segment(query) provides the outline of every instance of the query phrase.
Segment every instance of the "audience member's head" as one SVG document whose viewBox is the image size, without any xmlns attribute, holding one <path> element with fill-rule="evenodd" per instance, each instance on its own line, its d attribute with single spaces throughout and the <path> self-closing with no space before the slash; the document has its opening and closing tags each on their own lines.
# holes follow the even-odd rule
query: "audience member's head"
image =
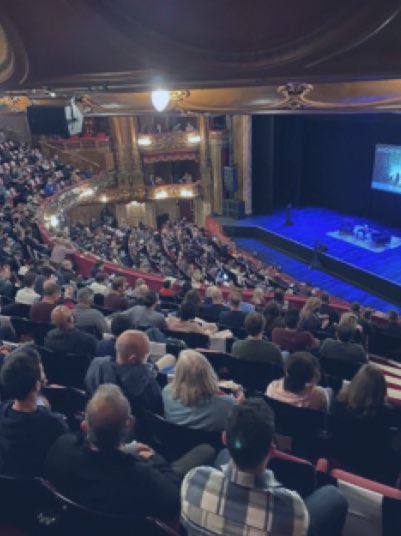
<svg viewBox="0 0 401 536">
<path fill-rule="evenodd" d="M 84 287 L 80 289 L 79 290 L 77 294 L 77 303 L 86 307 L 90 307 L 93 305 L 94 297 L 94 292 L 88 287 Z"/>
<path fill-rule="evenodd" d="M 302 319 L 308 317 L 311 315 L 315 315 L 319 310 L 321 306 L 321 302 L 320 298 L 314 297 L 310 297 L 305 303 L 302 309 L 301 308 L 300 317 Z"/>
<path fill-rule="evenodd" d="M 43 293 L 44 299 L 49 302 L 55 303 L 59 299 L 61 295 L 60 288 L 56 282 L 51 279 L 47 280 L 43 283 Z"/>
<path fill-rule="evenodd" d="M 144 283 L 137 286 L 135 288 L 136 297 L 143 300 L 147 294 L 149 292 L 150 292 L 148 285 L 147 285 Z"/>
<path fill-rule="evenodd" d="M 101 284 L 105 284 L 105 283 L 107 279 L 107 274 L 103 272 L 97 272 L 95 276 L 95 279 L 96 283 Z"/>
<path fill-rule="evenodd" d="M 266 467 L 271 449 L 275 428 L 273 411 L 262 399 L 250 398 L 235 406 L 231 410 L 225 432 L 223 432 L 223 440 L 227 447 L 234 463 L 241 471 L 250 472 L 257 474 L 263 471 Z"/>
<path fill-rule="evenodd" d="M 33 271 L 29 271 L 24 275 L 23 282 L 23 287 L 28 288 L 33 288 L 35 284 L 37 276 Z"/>
<path fill-rule="evenodd" d="M 9 264 L 5 263 L 1 264 L 0 265 L 0 278 L 7 280 L 10 279 L 11 275 L 11 269 Z"/>
<path fill-rule="evenodd" d="M 263 305 L 265 300 L 264 296 L 264 292 L 263 289 L 259 288 L 255 288 L 251 300 L 252 304 L 257 307 L 257 306 L 261 306 Z"/>
<path fill-rule="evenodd" d="M 158 302 L 158 296 L 156 292 L 152 291 L 148 291 L 143 297 L 143 305 L 148 308 L 155 308 Z"/>
<path fill-rule="evenodd" d="M 350 312 L 346 312 L 341 315 L 339 325 L 343 326 L 347 326 L 350 329 L 356 330 L 358 326 L 358 318 L 354 313 Z"/>
<path fill-rule="evenodd" d="M 174 379 L 171 384 L 171 391 L 173 398 L 180 400 L 183 405 L 188 406 L 195 406 L 203 400 L 208 399 L 218 392 L 217 376 L 209 362 L 202 354 L 194 350 L 188 349 L 181 352 L 177 361 Z"/>
<path fill-rule="evenodd" d="M 297 328 L 299 322 L 300 314 L 299 316 L 299 311 L 296 309 L 289 309 L 286 314 L 285 317 L 285 321 L 286 327 L 290 329 L 294 329 Z"/>
<path fill-rule="evenodd" d="M 193 305 L 196 309 L 198 309 L 201 303 L 201 297 L 198 291 L 196 290 L 189 290 L 186 294 L 184 299 L 184 303 L 189 303 Z"/>
<path fill-rule="evenodd" d="M 64 305 L 60 305 L 52 310 L 51 315 L 51 322 L 59 329 L 64 331 L 65 330 L 72 329 L 74 326 L 74 318 L 70 309 Z"/>
<path fill-rule="evenodd" d="M 24 401 L 32 396 L 36 396 L 40 390 L 41 381 L 43 377 L 43 371 L 39 355 L 33 348 L 22 348 L 10 355 L 6 360 L 1 370 L 1 382 L 9 398 L 20 401 Z"/>
<path fill-rule="evenodd" d="M 355 327 L 350 323 L 341 323 L 337 326 L 336 331 L 336 333 L 338 340 L 344 343 L 348 343 L 352 341 L 355 335 Z"/>
<path fill-rule="evenodd" d="M 329 294 L 326 292 L 322 292 L 324 293 L 321 293 L 320 297 L 322 304 L 329 304 L 330 298 Z"/>
<path fill-rule="evenodd" d="M 162 285 L 164 289 L 171 289 L 172 283 L 171 285 L 171 281 L 170 279 L 167 279 L 163 280 L 163 281 Z"/>
<path fill-rule="evenodd" d="M 397 311 L 392 309 L 390 309 L 387 314 L 387 316 L 388 322 L 397 324 L 399 321 L 399 316 Z"/>
<path fill-rule="evenodd" d="M 250 337 L 262 337 L 265 326 L 266 321 L 263 315 L 257 312 L 251 312 L 246 316 L 244 324 L 245 329 L 247 333 Z"/>
<path fill-rule="evenodd" d="M 183 302 L 180 307 L 179 312 L 179 316 L 182 321 L 190 321 L 195 319 L 196 315 L 196 309 L 194 305 L 190 303 L 186 302 Z"/>
<path fill-rule="evenodd" d="M 221 292 L 219 288 L 218 287 L 214 287 L 211 293 L 211 299 L 213 304 L 222 304 L 223 302 L 223 297 Z"/>
<path fill-rule="evenodd" d="M 319 381 L 320 375 L 320 368 L 317 358 L 308 352 L 295 352 L 289 356 L 285 363 L 284 390 L 295 393 L 299 393 L 309 386 L 314 385 Z"/>
<path fill-rule="evenodd" d="M 284 303 L 285 295 L 284 291 L 282 289 L 278 288 L 274 290 L 274 301 L 279 304 L 281 305 Z"/>
<path fill-rule="evenodd" d="M 355 314 L 357 316 L 359 316 L 361 308 L 361 306 L 359 302 L 354 301 L 354 302 L 351 303 L 350 308 L 351 312 Z"/>
<path fill-rule="evenodd" d="M 90 446 L 102 451 L 112 451 L 117 449 L 125 443 L 133 426 L 134 421 L 131 412 L 129 403 L 118 386 L 111 384 L 102 384 L 96 391 L 87 405 L 85 413 L 85 418 L 81 425 L 83 431 Z"/>
<path fill-rule="evenodd" d="M 386 381 L 383 373 L 379 368 L 372 364 L 365 364 L 359 370 L 348 385 L 344 387 L 337 397 L 342 401 L 353 411 L 359 414 L 364 415 L 373 414 L 385 404 L 387 393 Z"/>
<path fill-rule="evenodd" d="M 281 309 L 279 304 L 274 300 L 270 300 L 266 305 L 264 312 L 266 318 L 269 319 L 275 319 L 279 317 L 281 313 Z"/>
<path fill-rule="evenodd" d="M 111 289 L 114 291 L 120 293 L 118 294 L 123 294 L 125 291 L 126 285 L 126 281 L 124 277 L 115 277 L 112 281 L 111 285 Z"/>
<path fill-rule="evenodd" d="M 233 311 L 239 311 L 242 298 L 241 293 L 237 291 L 232 291 L 229 296 L 229 301 L 230 309 Z"/>
<path fill-rule="evenodd" d="M 130 319 L 126 314 L 121 313 L 113 315 L 111 322 L 111 331 L 112 335 L 116 338 L 120 335 L 125 331 L 129 330 L 132 324 Z"/>
<path fill-rule="evenodd" d="M 126 330 L 116 339 L 116 360 L 118 364 L 122 364 L 137 363 L 141 364 L 146 362 L 150 352 L 150 343 L 149 339 L 145 333 L 137 330 Z"/>
</svg>

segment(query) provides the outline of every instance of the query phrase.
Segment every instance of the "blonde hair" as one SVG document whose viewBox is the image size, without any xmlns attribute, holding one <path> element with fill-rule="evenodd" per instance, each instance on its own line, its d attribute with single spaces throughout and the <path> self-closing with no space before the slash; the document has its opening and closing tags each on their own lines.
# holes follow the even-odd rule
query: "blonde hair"
<svg viewBox="0 0 401 536">
<path fill-rule="evenodd" d="M 341 316 L 339 324 L 341 326 L 346 326 L 352 330 L 356 330 L 358 325 L 358 319 L 356 315 L 354 313 L 350 312 L 346 312 L 341 315 Z"/>
<path fill-rule="evenodd" d="M 218 392 L 218 379 L 213 369 L 207 359 L 200 353 L 194 350 L 188 349 L 181 352 L 177 361 L 174 379 L 170 385 L 171 394 L 174 399 L 178 399 L 184 406 L 196 406 L 200 401 L 210 398 Z"/>
<path fill-rule="evenodd" d="M 306 302 L 300 312 L 300 318 L 302 319 L 312 314 L 315 314 L 317 310 L 321 305 L 321 301 L 319 298 L 315 297 L 310 297 Z"/>
</svg>

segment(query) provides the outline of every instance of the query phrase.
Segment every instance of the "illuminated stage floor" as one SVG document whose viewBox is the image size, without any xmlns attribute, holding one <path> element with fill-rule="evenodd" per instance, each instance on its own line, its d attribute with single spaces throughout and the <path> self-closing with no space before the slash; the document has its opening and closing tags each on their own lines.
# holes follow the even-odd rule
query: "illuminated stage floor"
<svg viewBox="0 0 401 536">
<path fill-rule="evenodd" d="M 344 234 L 339 231 L 327 232 L 326 235 L 346 242 L 370 251 L 374 253 L 382 253 L 389 249 L 395 249 L 401 246 L 401 238 L 397 236 L 392 236 L 391 240 L 388 244 L 377 246 L 379 245 L 372 244 L 372 242 L 368 240 L 363 240 L 355 237 L 354 235 Z"/>
<path fill-rule="evenodd" d="M 367 305 L 383 310 L 387 309 L 392 304 L 401 304 L 401 252 L 399 248 L 386 250 L 379 252 L 363 248 L 351 242 L 341 240 L 327 234 L 338 230 L 343 219 L 348 216 L 331 210 L 313 207 L 292 210 L 293 226 L 285 226 L 285 210 L 276 211 L 270 215 L 254 216 L 232 222 L 229 226 L 231 230 L 229 234 L 238 238 L 241 245 L 256 250 L 273 264 L 277 255 L 277 261 L 290 275 L 326 289 L 334 295 L 349 301 L 357 300 Z M 357 273 L 352 282 L 348 277 L 330 270 L 308 270 L 306 258 L 312 259 L 313 255 L 312 251 L 316 241 L 327 246 L 327 257 L 335 263 L 341 263 L 348 269 L 361 274 L 379 278 L 385 284 L 389 284 L 391 288 L 385 297 L 382 292 L 377 296 L 365 286 L 358 289 L 359 278 Z M 389 228 L 367 218 L 354 217 L 355 225 L 366 225 L 379 230 L 386 230 L 396 237 L 401 237 L 401 229 Z M 267 231 L 274 240 L 262 238 L 263 231 Z M 248 229 L 241 228 L 257 229 L 258 234 L 247 234 Z M 306 251 L 302 259 L 294 250 Z M 288 248 L 282 243 L 287 240 Z"/>
</svg>

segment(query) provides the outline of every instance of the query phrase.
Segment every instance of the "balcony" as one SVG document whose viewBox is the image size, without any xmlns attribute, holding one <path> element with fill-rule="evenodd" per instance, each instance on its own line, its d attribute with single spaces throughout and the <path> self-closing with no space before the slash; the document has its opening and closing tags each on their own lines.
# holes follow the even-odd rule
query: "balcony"
<svg viewBox="0 0 401 536">
<path fill-rule="evenodd" d="M 200 194 L 200 185 L 199 181 L 194 183 L 174 184 L 169 184 L 150 187 L 149 186 L 146 188 L 148 200 L 179 199 L 192 199 L 198 197 Z"/>
</svg>

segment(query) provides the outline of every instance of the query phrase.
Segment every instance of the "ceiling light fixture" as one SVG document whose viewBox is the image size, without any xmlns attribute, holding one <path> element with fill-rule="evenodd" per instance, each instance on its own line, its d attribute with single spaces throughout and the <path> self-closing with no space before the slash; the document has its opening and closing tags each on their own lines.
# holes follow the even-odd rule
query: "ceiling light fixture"
<svg viewBox="0 0 401 536">
<path fill-rule="evenodd" d="M 154 107 L 158 112 L 163 112 L 169 107 L 170 103 L 177 104 L 186 99 L 190 96 L 190 92 L 187 90 L 183 90 L 169 91 L 165 89 L 158 89 L 151 92 L 151 100 Z"/>
<path fill-rule="evenodd" d="M 170 92 L 164 89 L 160 89 L 152 91 L 151 96 L 152 103 L 155 108 L 158 112 L 163 112 L 167 107 L 170 101 Z"/>
</svg>

